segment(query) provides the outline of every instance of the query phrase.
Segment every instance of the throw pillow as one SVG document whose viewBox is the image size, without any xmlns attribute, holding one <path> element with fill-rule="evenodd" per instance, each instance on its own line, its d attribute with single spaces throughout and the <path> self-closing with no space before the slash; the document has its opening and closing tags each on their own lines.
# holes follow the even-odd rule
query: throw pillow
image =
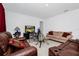
<svg viewBox="0 0 79 59">
<path fill-rule="evenodd" d="M 9 44 L 18 48 L 25 48 L 26 46 L 26 44 L 21 41 L 13 39 L 12 38 L 9 42 Z"/>
<path fill-rule="evenodd" d="M 63 37 L 68 37 L 66 36 L 70 35 L 70 33 L 64 32 L 62 36 Z"/>
<path fill-rule="evenodd" d="M 53 35 L 53 31 L 49 31 L 48 35 L 49 33 L 49 35 Z"/>
</svg>

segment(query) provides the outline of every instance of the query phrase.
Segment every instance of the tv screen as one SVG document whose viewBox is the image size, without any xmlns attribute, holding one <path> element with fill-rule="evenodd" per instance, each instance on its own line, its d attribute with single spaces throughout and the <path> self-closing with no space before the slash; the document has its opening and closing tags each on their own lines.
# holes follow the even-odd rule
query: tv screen
<svg viewBox="0 0 79 59">
<path fill-rule="evenodd" d="M 35 32 L 35 26 L 32 26 L 29 25 L 25 26 L 25 32 Z"/>
</svg>

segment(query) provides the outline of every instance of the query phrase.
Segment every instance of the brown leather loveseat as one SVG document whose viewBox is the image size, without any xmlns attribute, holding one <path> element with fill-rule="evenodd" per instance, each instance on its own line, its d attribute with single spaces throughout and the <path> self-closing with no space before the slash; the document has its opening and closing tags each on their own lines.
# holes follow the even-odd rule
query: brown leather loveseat
<svg viewBox="0 0 79 59">
<path fill-rule="evenodd" d="M 79 40 L 68 40 L 68 41 L 58 46 L 52 47 L 49 48 L 49 56 L 79 56 Z"/>
<path fill-rule="evenodd" d="M 3 32 L 5 33 L 0 33 L 0 56 L 37 56 L 37 50 L 34 46 L 30 46 L 28 42 L 26 40 L 27 47 L 26 47 L 22 49 L 23 48 L 19 48 L 9 45 L 8 43 L 9 41 L 12 37 L 10 33 L 8 32 Z"/>
</svg>

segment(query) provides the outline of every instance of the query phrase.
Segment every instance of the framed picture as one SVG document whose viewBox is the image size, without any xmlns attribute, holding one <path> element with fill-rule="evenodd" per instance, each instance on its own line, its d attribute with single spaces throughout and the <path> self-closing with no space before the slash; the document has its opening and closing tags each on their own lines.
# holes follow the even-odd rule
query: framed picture
<svg viewBox="0 0 79 59">
<path fill-rule="evenodd" d="M 25 26 L 25 32 L 35 32 L 35 26 L 32 26 L 29 25 Z"/>
</svg>

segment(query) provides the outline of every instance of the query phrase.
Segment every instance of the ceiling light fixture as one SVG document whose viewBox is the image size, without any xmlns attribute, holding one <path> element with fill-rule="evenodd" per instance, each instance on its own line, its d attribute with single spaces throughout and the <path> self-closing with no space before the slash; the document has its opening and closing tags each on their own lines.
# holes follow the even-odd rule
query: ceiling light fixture
<svg viewBox="0 0 79 59">
<path fill-rule="evenodd" d="M 44 5 L 48 7 L 49 5 L 50 4 L 46 4 Z"/>
</svg>

